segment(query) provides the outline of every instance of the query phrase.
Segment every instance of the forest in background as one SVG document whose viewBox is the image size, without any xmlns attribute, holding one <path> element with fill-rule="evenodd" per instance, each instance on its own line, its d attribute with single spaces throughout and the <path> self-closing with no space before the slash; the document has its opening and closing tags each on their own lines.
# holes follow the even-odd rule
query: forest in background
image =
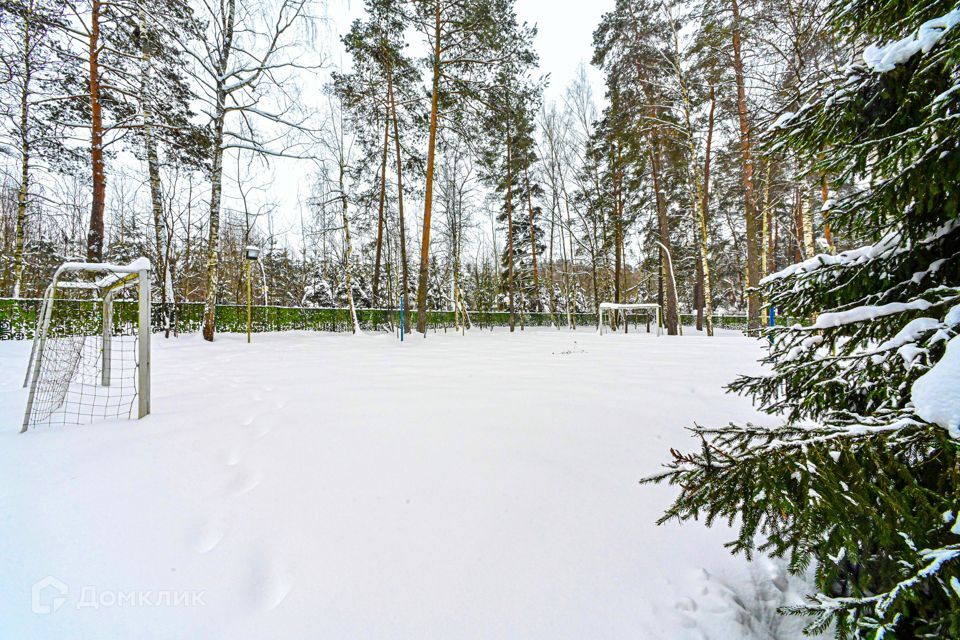
<svg viewBox="0 0 960 640">
<path fill-rule="evenodd" d="M 761 299 L 748 291 L 764 276 L 794 262 L 861 240 L 832 236 L 823 206 L 832 200 L 830 176 L 819 174 L 787 150 L 765 143 L 765 132 L 848 59 L 859 43 L 837 40 L 826 28 L 822 0 L 618 1 L 594 29 L 593 63 L 605 74 L 606 96 L 596 96 L 583 68 L 557 101 L 545 101 L 532 26 L 518 21 L 512 0 L 365 0 L 365 13 L 338 43 L 321 39 L 322 4 L 306 0 L 227 0 L 219 3 L 4 0 L 1 39 L 3 134 L 0 156 L 0 293 L 10 297 L 38 297 L 55 266 L 68 258 L 124 262 L 143 254 L 154 262 L 158 302 L 206 301 L 210 338 L 215 302 L 241 302 L 245 295 L 245 245 L 264 248 L 254 283 L 254 300 L 271 305 L 396 308 L 404 296 L 407 309 L 593 312 L 600 302 L 660 302 L 671 334 L 681 312 L 697 313 L 697 325 L 710 333 L 713 312 L 748 312 L 753 326 L 761 324 Z M 276 186 L 264 178 L 280 157 L 297 158 L 313 167 L 294 228 L 277 218 Z M 330 51 L 343 49 L 343 69 L 332 68 Z"/>
</svg>

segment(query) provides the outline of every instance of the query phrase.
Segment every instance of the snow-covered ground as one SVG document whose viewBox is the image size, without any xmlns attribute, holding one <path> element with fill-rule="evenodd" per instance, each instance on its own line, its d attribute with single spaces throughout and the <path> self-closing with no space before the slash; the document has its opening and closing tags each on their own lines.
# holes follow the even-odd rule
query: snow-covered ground
<svg viewBox="0 0 960 640">
<path fill-rule="evenodd" d="M 257 335 L 250 346 L 241 335 L 221 335 L 212 346 L 194 335 L 154 341 L 153 414 L 146 419 L 17 432 L 26 395 L 19 387 L 30 344 L 0 342 L 0 637 L 40 639 L 265 638 L 577 638 L 706 639 L 799 637 L 799 621 L 778 619 L 775 607 L 799 601 L 802 586 L 767 559 L 750 564 L 721 548 L 732 532 L 721 527 L 654 525 L 675 489 L 637 484 L 669 457 L 668 447 L 695 447 L 683 428 L 697 422 L 772 421 L 721 388 L 738 373 L 757 372 L 760 343 L 731 333 L 717 339 L 541 330 L 512 334 L 501 330 L 411 337 L 401 345 L 393 336 L 299 333 Z"/>
</svg>

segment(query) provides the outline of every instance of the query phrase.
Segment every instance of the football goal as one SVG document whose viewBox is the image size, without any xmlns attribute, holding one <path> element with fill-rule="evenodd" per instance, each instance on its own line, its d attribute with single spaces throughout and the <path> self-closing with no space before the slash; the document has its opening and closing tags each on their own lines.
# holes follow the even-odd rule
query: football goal
<svg viewBox="0 0 960 640">
<path fill-rule="evenodd" d="M 21 432 L 39 425 L 60 424 L 85 424 L 97 420 L 135 416 L 140 419 L 150 412 L 150 346 L 151 328 L 150 305 L 151 285 L 149 259 L 139 258 L 128 265 L 68 262 L 58 268 L 45 292 L 38 314 L 32 350 L 24 383 L 29 391 Z"/>
<path fill-rule="evenodd" d="M 653 313 L 657 335 L 661 336 L 661 314 L 660 305 L 655 303 L 644 303 L 630 304 L 620 303 L 604 302 L 599 305 L 598 324 L 598 331 L 602 336 L 604 328 L 604 317 L 605 313 L 612 314 L 622 313 L 624 317 L 624 326 L 626 330 L 626 314 L 631 311 L 637 312 L 639 311 L 648 314 Z"/>
</svg>

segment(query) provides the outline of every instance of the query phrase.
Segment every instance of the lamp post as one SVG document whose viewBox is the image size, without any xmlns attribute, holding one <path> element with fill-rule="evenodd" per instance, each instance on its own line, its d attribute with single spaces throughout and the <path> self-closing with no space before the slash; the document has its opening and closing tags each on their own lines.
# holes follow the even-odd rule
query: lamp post
<svg viewBox="0 0 960 640">
<path fill-rule="evenodd" d="M 245 249 L 245 256 L 247 261 L 247 332 L 248 344 L 251 343 L 252 321 L 251 295 L 252 285 L 252 263 L 259 259 L 260 249 L 255 246 L 247 246 Z"/>
</svg>

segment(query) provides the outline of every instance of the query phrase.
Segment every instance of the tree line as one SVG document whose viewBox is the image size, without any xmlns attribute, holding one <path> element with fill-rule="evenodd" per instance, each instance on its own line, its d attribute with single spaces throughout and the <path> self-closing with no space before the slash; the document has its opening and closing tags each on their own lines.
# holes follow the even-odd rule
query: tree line
<svg viewBox="0 0 960 640">
<path fill-rule="evenodd" d="M 0 203 L 0 288 L 12 297 L 38 295 L 57 262 L 70 258 L 115 262 L 146 254 L 154 264 L 159 303 L 173 312 L 173 300 L 206 302 L 205 337 L 212 339 L 216 301 L 240 301 L 244 294 L 244 247 L 252 243 L 265 249 L 253 278 L 257 302 L 284 305 L 454 309 L 465 326 L 471 309 L 509 311 L 512 329 L 530 311 L 548 311 L 573 327 L 575 312 L 595 311 L 601 301 L 661 303 L 668 333 L 678 333 L 680 311 L 696 312 L 698 329 L 711 333 L 713 312 L 746 310 L 753 326 L 762 324 L 759 279 L 785 265 L 856 239 L 834 238 L 823 208 L 833 197 L 829 174 L 813 172 L 795 153 L 764 141 L 768 126 L 798 108 L 802 87 L 832 74 L 853 45 L 825 31 L 823 0 L 619 1 L 594 30 L 592 61 L 605 77 L 605 96 L 596 95 L 585 68 L 551 101 L 534 46 L 536 27 L 518 20 L 512 0 L 370 0 L 338 44 L 323 41 L 322 5 L 309 0 L 225 0 L 221 3 L 6 0 L 0 3 L 4 117 Z M 312 168 L 294 216 L 278 213 L 277 172 L 294 160 Z M 331 71 L 329 52 L 338 46 L 346 58 Z M 425 331 L 426 313 L 418 313 L 418 331 Z"/>
</svg>

